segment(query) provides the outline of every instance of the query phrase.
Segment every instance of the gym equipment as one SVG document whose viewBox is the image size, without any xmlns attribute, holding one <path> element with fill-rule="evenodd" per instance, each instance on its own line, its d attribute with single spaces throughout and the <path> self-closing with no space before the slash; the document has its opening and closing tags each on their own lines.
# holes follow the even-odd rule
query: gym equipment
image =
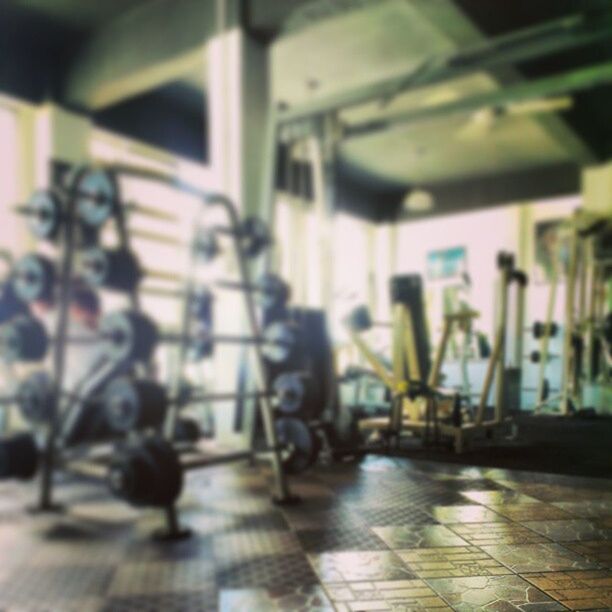
<svg viewBox="0 0 612 612">
<path fill-rule="evenodd" d="M 514 283 L 517 287 L 516 329 L 522 329 L 522 309 L 527 278 L 525 274 L 515 269 L 513 256 L 508 253 L 500 253 L 497 260 L 500 277 L 499 317 L 494 342 L 478 404 L 470 423 L 465 421 L 460 394 L 439 387 L 442 366 L 453 329 L 457 325 L 466 325 L 479 314 L 468 309 L 445 315 L 442 336 L 435 353 L 433 363 L 430 362 L 424 310 L 422 284 L 419 276 L 394 277 L 391 282 L 391 295 L 393 307 L 392 369 L 380 359 L 356 330 L 369 328 L 370 315 L 362 310 L 345 321 L 351 338 L 371 368 L 387 387 L 392 395 L 391 410 L 388 417 L 363 419 L 359 424 L 360 428 L 384 432 L 386 438 L 398 440 L 405 432 L 427 439 L 433 426 L 436 438 L 446 438 L 452 442 L 457 453 L 462 452 L 467 441 L 478 434 L 490 435 L 498 429 L 506 428 L 510 421 L 503 408 L 508 403 L 506 383 L 505 352 L 508 313 L 509 287 Z M 488 400 L 494 381 L 496 382 L 493 417 L 485 419 Z"/>
<path fill-rule="evenodd" d="M 30 433 L 23 432 L 6 438 L 0 439 L 0 480 L 10 479 L 29 480 L 33 478 L 37 473 L 39 462 L 39 453 L 34 436 Z"/>
<path fill-rule="evenodd" d="M 233 281 L 220 280 L 215 283 L 220 288 L 253 292 L 258 296 L 258 302 L 264 310 L 268 310 L 283 306 L 288 302 L 290 291 L 288 284 L 276 274 L 268 273 L 264 273 L 256 283 L 247 284 Z"/>
<path fill-rule="evenodd" d="M 100 343 L 100 352 L 113 362 L 136 362 L 147 363 L 160 342 L 186 345 L 192 360 L 198 361 L 212 355 L 215 343 L 259 344 L 266 359 L 273 362 L 281 362 L 287 359 L 295 343 L 295 339 L 289 325 L 282 323 L 276 323 L 268 326 L 260 337 L 234 335 L 212 335 L 208 324 L 200 323 L 187 335 L 159 332 L 154 322 L 145 315 L 136 311 L 127 310 L 108 314 L 101 320 L 99 332 L 94 336 L 66 336 L 65 341 L 72 344 L 80 343 L 85 344 Z M 19 361 L 37 361 L 44 358 L 53 339 L 49 337 L 43 324 L 33 317 L 21 316 L 0 328 L 0 346 L 3 350 L 3 359 L 10 364 Z"/>
<path fill-rule="evenodd" d="M 531 329 L 534 339 L 540 339 L 545 336 L 552 337 L 556 337 L 558 333 L 559 329 L 558 325 L 555 322 L 545 323 L 539 321 L 535 321 Z"/>
<path fill-rule="evenodd" d="M 268 227 L 260 218 L 254 216 L 250 216 L 239 222 L 237 228 L 217 226 L 210 228 L 200 228 L 200 233 L 201 239 L 208 247 L 211 252 L 219 252 L 217 236 L 222 235 L 233 237 L 238 244 L 241 252 L 244 256 L 251 259 L 256 257 L 272 245 L 272 239 Z"/>
<path fill-rule="evenodd" d="M 367 331 L 373 327 L 392 327 L 392 323 L 388 322 L 372 321 L 368 308 L 362 305 L 363 306 L 358 306 L 352 310 L 346 318 L 345 323 L 349 329 L 350 329 L 354 332 L 362 332 Z"/>
<path fill-rule="evenodd" d="M 18 299 L 26 303 L 30 303 L 36 301 L 43 301 L 52 302 L 57 280 L 56 266 L 49 258 L 38 254 L 28 254 L 16 262 L 12 268 L 11 277 L 14 292 Z"/>
<path fill-rule="evenodd" d="M 542 353 L 538 350 L 533 350 L 529 355 L 529 359 L 531 363 L 540 363 L 542 359 Z M 555 355 L 548 354 L 546 357 L 548 361 L 550 361 L 558 357 L 559 356 Z"/>
<path fill-rule="evenodd" d="M 15 393 L 4 396 L 0 396 L 0 402 L 5 405 L 16 404 L 22 416 L 27 422 L 35 424 L 48 422 L 49 419 L 55 406 L 55 391 L 52 380 L 46 371 L 35 371 L 26 376 L 18 385 Z"/>
<path fill-rule="evenodd" d="M 0 324 L 4 323 L 16 316 L 27 312 L 27 307 L 22 300 L 19 299 L 15 293 L 13 285 L 10 281 L 0 282 Z"/>
<path fill-rule="evenodd" d="M 102 393 L 101 404 L 109 427 L 115 432 L 126 433 L 130 431 L 159 428 L 163 423 L 169 405 L 177 405 L 183 408 L 190 404 L 251 398 L 274 397 L 279 413 L 290 414 L 299 411 L 304 397 L 304 386 L 299 373 L 286 373 L 277 378 L 269 391 L 255 391 L 250 393 L 222 392 L 208 393 L 185 383 L 178 395 L 170 398 L 164 386 L 149 380 L 139 380 L 124 376 L 115 379 L 108 384 Z"/>
<path fill-rule="evenodd" d="M 61 225 L 64 220 L 63 205 L 59 195 L 54 190 L 40 190 L 33 193 L 26 205 L 16 207 L 17 214 L 28 216 L 28 221 L 27 225 L 34 236 L 39 239 L 51 241 L 55 241 L 58 236 Z"/>
<path fill-rule="evenodd" d="M 315 429 L 311 427 L 304 421 L 300 419 L 289 417 L 283 417 L 276 420 L 275 425 L 279 441 L 285 448 L 285 453 L 283 459 L 283 463 L 288 473 L 298 473 L 302 472 L 312 465 L 316 460 L 321 448 L 321 444 Z"/>
<path fill-rule="evenodd" d="M 149 437 L 131 444 L 120 450 L 117 457 L 112 461 L 108 471 L 108 482 L 110 489 L 114 495 L 137 507 L 167 508 L 173 505 L 180 495 L 183 485 L 183 471 L 177 454 L 172 445 L 162 438 L 158 437 Z"/>
</svg>

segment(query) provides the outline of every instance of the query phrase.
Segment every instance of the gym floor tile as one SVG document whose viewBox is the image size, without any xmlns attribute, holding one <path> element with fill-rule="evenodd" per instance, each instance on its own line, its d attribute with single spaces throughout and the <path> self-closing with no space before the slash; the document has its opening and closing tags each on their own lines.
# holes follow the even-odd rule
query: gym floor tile
<svg viewBox="0 0 612 612">
<path fill-rule="evenodd" d="M 497 575 L 511 574 L 510 570 L 475 546 L 465 546 L 463 547 L 448 547 L 424 549 L 405 550 L 395 551 L 398 555 L 416 575 L 422 578 L 461 577 Z"/>
<path fill-rule="evenodd" d="M 498 521 L 504 521 L 505 519 L 496 513 L 484 506 L 480 505 L 460 505 L 458 506 L 437 506 L 432 511 L 432 516 L 438 521 L 442 523 L 488 523 Z"/>
<path fill-rule="evenodd" d="M 141 595 L 121 597 L 112 597 L 107 600 L 105 606 L 101 608 L 99 612 L 215 612 L 217 608 L 217 595 L 214 589 L 187 592 L 178 592 L 158 593 L 151 595 Z"/>
<path fill-rule="evenodd" d="M 453 546 L 462 546 L 468 543 L 445 526 L 441 525 L 420 526 L 416 525 L 404 525 L 402 526 L 374 527 L 373 530 L 391 549 L 404 549 L 434 547 Z"/>
<path fill-rule="evenodd" d="M 215 576 L 218 587 L 229 589 L 254 587 L 277 588 L 282 589 L 304 585 L 313 585 L 318 583 L 317 578 L 310 565 L 305 555 L 301 554 L 288 554 L 259 557 L 228 563 L 223 562 L 217 566 Z"/>
<path fill-rule="evenodd" d="M 348 529 L 337 529 L 304 530 L 295 532 L 303 549 L 307 552 L 322 552 L 342 550 L 350 551 L 371 550 L 388 550 L 387 545 L 374 534 L 371 530 L 358 528 Z"/>
<path fill-rule="evenodd" d="M 473 502 L 491 507 L 492 505 L 513 504 L 524 504 L 537 502 L 536 499 L 515 491 L 505 489 L 492 491 L 486 490 L 473 490 L 463 491 L 462 495 L 469 500 Z"/>
<path fill-rule="evenodd" d="M 265 556 L 294 554 L 301 552 L 300 544 L 294 533 L 289 531 L 260 530 L 244 530 L 218 534 L 212 537 L 215 562 L 221 563 L 234 562 Z"/>
<path fill-rule="evenodd" d="M 504 504 L 487 504 L 487 507 L 504 517 L 516 521 L 543 520 L 551 520 L 572 519 L 571 515 L 554 505 L 542 502 L 534 503 L 520 503 L 516 504 L 512 503 Z"/>
<path fill-rule="evenodd" d="M 334 607 L 322 587 L 317 585 L 308 585 L 287 589 L 237 589 L 221 590 L 219 597 L 219 611 L 225 612 L 334 612 Z"/>
<path fill-rule="evenodd" d="M 199 591 L 214 587 L 214 566 L 211 560 L 188 560 L 179 563 L 172 561 L 125 563 L 118 568 L 108 590 L 108 595 L 112 597 L 117 596 L 147 595 L 161 593 Z"/>
<path fill-rule="evenodd" d="M 512 488 L 544 502 L 559 502 L 566 501 L 571 502 L 601 500 L 612 501 L 612 492 L 604 490 L 592 488 L 584 488 L 561 485 L 534 483 L 521 483 Z"/>
<path fill-rule="evenodd" d="M 132 562 L 174 560 L 178 561 L 196 559 L 213 559 L 212 541 L 212 537 L 193 532 L 191 537 L 186 539 L 170 542 L 157 542 L 147 538 L 135 539 L 127 548 L 125 556 L 125 560 Z"/>
<path fill-rule="evenodd" d="M 569 520 L 527 521 L 522 522 L 521 524 L 538 533 L 556 542 L 577 541 L 606 540 L 612 540 L 612 530 L 598 526 L 595 522 L 584 519 L 571 519 Z"/>
<path fill-rule="evenodd" d="M 417 579 L 408 579 L 406 580 L 398 580 L 363 582 L 326 583 L 325 588 L 338 612 L 347 612 L 373 610 L 409 610 L 419 611 L 423 610 L 450 611 L 451 609 L 424 581 Z"/>
<path fill-rule="evenodd" d="M 408 524 L 411 525 L 421 525 L 434 524 L 437 522 L 433 517 L 416 506 L 411 505 L 399 506 L 385 506 L 378 508 L 370 508 L 360 511 L 360 517 L 368 526 L 383 526 Z"/>
<path fill-rule="evenodd" d="M 599 526 L 608 528 L 612 528 L 612 516 L 607 516 L 603 517 L 599 517 L 593 519 Z"/>
<path fill-rule="evenodd" d="M 586 541 L 584 542 L 565 542 L 563 545 L 567 548 L 595 562 L 597 562 L 606 567 L 612 568 L 612 541 Z"/>
<path fill-rule="evenodd" d="M 564 610 L 563 606 L 519 576 L 511 575 L 509 576 L 487 576 L 460 578 L 436 579 L 428 580 L 429 585 L 446 600 L 456 612 L 496 611 L 517 610 L 533 612 Z"/>
<path fill-rule="evenodd" d="M 523 577 L 544 592 L 572 610 L 612 609 L 612 572 L 605 570 L 551 572 L 536 574 L 524 574 Z"/>
<path fill-rule="evenodd" d="M 447 525 L 451 530 L 459 535 L 470 544 L 480 546 L 503 544 L 526 544 L 533 543 L 548 542 L 549 540 L 543 536 L 517 523 L 505 522 L 496 522 L 494 523 L 469 523 L 465 524 L 461 523 Z"/>
<path fill-rule="evenodd" d="M 483 550 L 492 557 L 497 560 L 516 573 L 539 572 L 592 569 L 600 569 L 599 564 L 557 543 L 541 543 L 539 544 L 482 546 Z"/>
<path fill-rule="evenodd" d="M 555 506 L 565 511 L 574 516 L 585 518 L 596 517 L 603 517 L 612 516 L 612 500 L 592 500 L 590 501 L 562 502 L 553 503 Z"/>
<path fill-rule="evenodd" d="M 337 552 L 317 554 L 309 554 L 309 560 L 322 582 L 380 581 L 406 579 L 415 578 L 413 574 L 396 554 L 390 551 L 364 551 L 360 552 Z"/>
<path fill-rule="evenodd" d="M 323 526 L 327 528 L 364 528 L 364 522 L 360 516 L 350 510 L 338 509 L 318 512 L 314 511 L 304 511 L 302 508 L 284 509 L 284 516 L 287 523 L 292 530 L 298 530 L 319 529 Z"/>
<path fill-rule="evenodd" d="M 107 566 L 83 565 L 77 566 L 65 565 L 60 567 L 53 566 L 45 567 L 20 567 L 12 571 L 0 585 L 0 608 L 21 605 L 33 605 L 24 603 L 35 601 L 44 602 L 52 608 L 61 609 L 61 605 L 49 603 L 70 599 L 79 599 L 102 596 L 106 593 L 115 571 L 115 567 Z"/>
</svg>

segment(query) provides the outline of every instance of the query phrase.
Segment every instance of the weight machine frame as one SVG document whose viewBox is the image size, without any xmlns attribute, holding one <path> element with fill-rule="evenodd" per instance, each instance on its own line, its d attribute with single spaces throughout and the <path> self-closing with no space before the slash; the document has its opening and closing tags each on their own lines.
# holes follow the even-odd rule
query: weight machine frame
<svg viewBox="0 0 612 612">
<path fill-rule="evenodd" d="M 361 430 L 383 431 L 399 445 L 399 440 L 407 434 L 426 438 L 429 434 L 433 423 L 435 433 L 440 437 L 450 440 L 456 453 L 462 453 L 469 442 L 479 435 L 491 436 L 497 431 L 506 430 L 513 420 L 507 413 L 506 357 L 509 287 L 512 282 L 517 282 L 518 290 L 515 326 L 522 325 L 525 285 L 522 273 L 514 269 L 513 264 L 500 266 L 500 304 L 493 348 L 488 361 L 484 384 L 480 394 L 473 422 L 463 422 L 460 403 L 460 392 L 440 387 L 441 371 L 451 336 L 457 325 L 471 321 L 479 316 L 478 312 L 470 310 L 445 315 L 442 334 L 434 355 L 434 360 L 426 381 L 420 369 L 415 331 L 411 309 L 405 304 L 397 303 L 392 306 L 392 372 L 385 365 L 359 333 L 349 330 L 350 337 L 368 364 L 391 392 L 392 404 L 389 418 L 378 417 L 363 419 L 358 423 Z M 495 383 L 493 418 L 485 418 L 488 399 Z M 441 416 L 445 417 L 448 422 L 440 421 Z"/>
</svg>

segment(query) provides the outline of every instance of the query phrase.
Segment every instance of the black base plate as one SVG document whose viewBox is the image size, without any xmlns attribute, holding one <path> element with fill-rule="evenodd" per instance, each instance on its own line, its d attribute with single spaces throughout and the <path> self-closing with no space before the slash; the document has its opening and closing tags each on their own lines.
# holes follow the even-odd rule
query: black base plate
<svg viewBox="0 0 612 612">
<path fill-rule="evenodd" d="M 151 536 L 154 541 L 159 542 L 167 542 L 178 541 L 186 539 L 192 536 L 192 530 L 188 528 L 181 528 L 170 530 L 166 527 L 162 527 L 154 531 Z"/>
<path fill-rule="evenodd" d="M 273 495 L 272 501 L 275 505 L 280 506 L 290 506 L 299 504 L 303 499 L 299 496 L 291 494 L 281 498 Z"/>
</svg>

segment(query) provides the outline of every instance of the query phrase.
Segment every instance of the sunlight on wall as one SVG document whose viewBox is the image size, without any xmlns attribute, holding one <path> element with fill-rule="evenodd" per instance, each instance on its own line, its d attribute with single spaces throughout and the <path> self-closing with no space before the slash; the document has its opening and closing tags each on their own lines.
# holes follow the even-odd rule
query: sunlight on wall
<svg viewBox="0 0 612 612">
<path fill-rule="evenodd" d="M 9 250 L 14 253 L 19 249 L 18 234 L 15 230 L 19 218 L 10 211 L 18 202 L 19 187 L 18 183 L 19 171 L 19 152 L 20 148 L 18 116 L 16 112 L 4 106 L 0 103 L 0 160 L 2 167 L 2 177 L 0 181 L 0 213 L 2 217 L 2 223 L 0 223 L 0 248 Z"/>
</svg>

